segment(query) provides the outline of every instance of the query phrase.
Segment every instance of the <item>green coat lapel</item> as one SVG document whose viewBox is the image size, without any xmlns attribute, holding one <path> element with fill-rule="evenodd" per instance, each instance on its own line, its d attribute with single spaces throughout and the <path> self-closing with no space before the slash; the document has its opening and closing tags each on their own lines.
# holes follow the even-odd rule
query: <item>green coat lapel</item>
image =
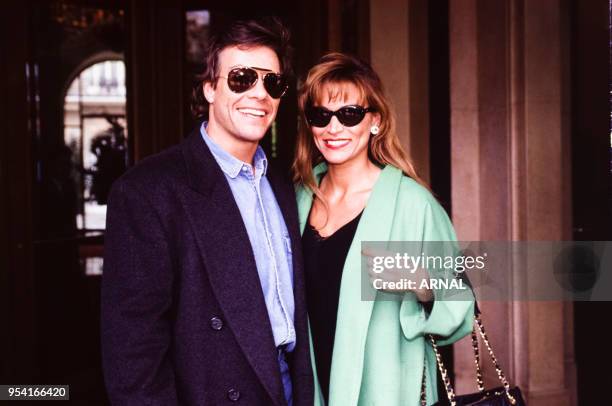
<svg viewBox="0 0 612 406">
<path fill-rule="evenodd" d="M 342 275 L 335 341 L 330 382 L 330 388 L 338 388 L 330 394 L 330 404 L 339 404 L 356 405 L 359 397 L 363 367 L 363 357 L 355 357 L 354 354 L 364 354 L 369 322 L 374 302 L 362 300 L 361 257 L 361 241 L 390 241 L 391 232 L 402 175 L 401 170 L 387 165 L 382 171 L 374 187 L 361 218 L 347 256 Z M 312 192 L 300 187 L 297 192 L 300 227 L 302 234 L 306 224 L 312 203 Z M 328 168 L 323 162 L 314 169 L 315 178 L 319 181 Z M 351 359 L 357 362 L 345 362 Z M 342 393 L 336 393 L 341 387 Z M 342 382 L 338 381 L 342 377 Z"/>
</svg>

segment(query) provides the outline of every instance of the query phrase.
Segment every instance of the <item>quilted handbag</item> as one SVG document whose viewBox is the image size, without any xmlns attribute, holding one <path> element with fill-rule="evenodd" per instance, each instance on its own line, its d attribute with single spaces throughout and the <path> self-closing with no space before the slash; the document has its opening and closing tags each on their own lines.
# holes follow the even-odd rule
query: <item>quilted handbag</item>
<svg viewBox="0 0 612 406">
<path fill-rule="evenodd" d="M 478 392 L 457 396 L 454 391 L 434 338 L 431 334 L 428 336 L 435 354 L 438 367 L 447 393 L 448 401 L 451 406 L 527 406 L 518 387 L 510 387 L 510 386 L 494 354 L 484 328 L 480 315 L 480 312 L 476 306 L 474 325 L 471 336 L 476 368 L 476 379 L 478 388 Z M 480 360 L 477 331 L 481 336 L 496 370 L 498 377 L 502 384 L 502 386 L 491 389 L 485 389 L 483 381 Z M 425 375 L 424 370 L 421 394 L 421 406 L 426 406 Z M 437 402 L 434 406 L 443 406 L 447 402 Z"/>
</svg>

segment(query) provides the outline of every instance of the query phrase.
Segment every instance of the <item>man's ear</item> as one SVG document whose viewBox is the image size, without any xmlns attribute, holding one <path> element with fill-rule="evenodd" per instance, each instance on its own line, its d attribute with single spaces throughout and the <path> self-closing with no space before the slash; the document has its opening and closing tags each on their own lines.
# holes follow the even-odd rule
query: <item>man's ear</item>
<svg viewBox="0 0 612 406">
<path fill-rule="evenodd" d="M 212 84 L 211 82 L 205 82 L 203 85 L 203 93 L 205 98 L 209 104 L 210 104 L 214 103 L 215 95 L 215 89 Z"/>
</svg>

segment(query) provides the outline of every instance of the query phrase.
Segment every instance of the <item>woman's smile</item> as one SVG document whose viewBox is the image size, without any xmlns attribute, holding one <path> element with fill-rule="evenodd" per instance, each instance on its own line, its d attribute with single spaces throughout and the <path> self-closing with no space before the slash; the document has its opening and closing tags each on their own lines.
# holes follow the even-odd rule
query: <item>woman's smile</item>
<svg viewBox="0 0 612 406">
<path fill-rule="evenodd" d="M 330 149 L 335 150 L 341 149 L 348 145 L 351 141 L 351 139 L 349 138 L 338 138 L 334 139 L 323 139 L 325 147 Z"/>
</svg>

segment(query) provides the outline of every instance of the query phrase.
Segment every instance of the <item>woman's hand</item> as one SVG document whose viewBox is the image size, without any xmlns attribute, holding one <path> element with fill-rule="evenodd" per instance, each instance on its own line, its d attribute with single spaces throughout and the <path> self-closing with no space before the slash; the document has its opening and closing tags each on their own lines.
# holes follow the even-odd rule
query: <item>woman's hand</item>
<svg viewBox="0 0 612 406">
<path fill-rule="evenodd" d="M 433 291 L 429 287 L 429 275 L 427 271 L 421 267 L 414 269 L 402 269 L 392 266 L 383 266 L 384 259 L 390 258 L 394 258 L 397 254 L 385 250 L 369 247 L 362 249 L 362 255 L 366 260 L 368 275 L 371 283 L 374 289 L 390 293 L 402 294 L 408 292 L 413 292 L 420 302 L 428 302 L 434 299 Z M 388 260 L 387 265 L 394 261 Z"/>
</svg>

